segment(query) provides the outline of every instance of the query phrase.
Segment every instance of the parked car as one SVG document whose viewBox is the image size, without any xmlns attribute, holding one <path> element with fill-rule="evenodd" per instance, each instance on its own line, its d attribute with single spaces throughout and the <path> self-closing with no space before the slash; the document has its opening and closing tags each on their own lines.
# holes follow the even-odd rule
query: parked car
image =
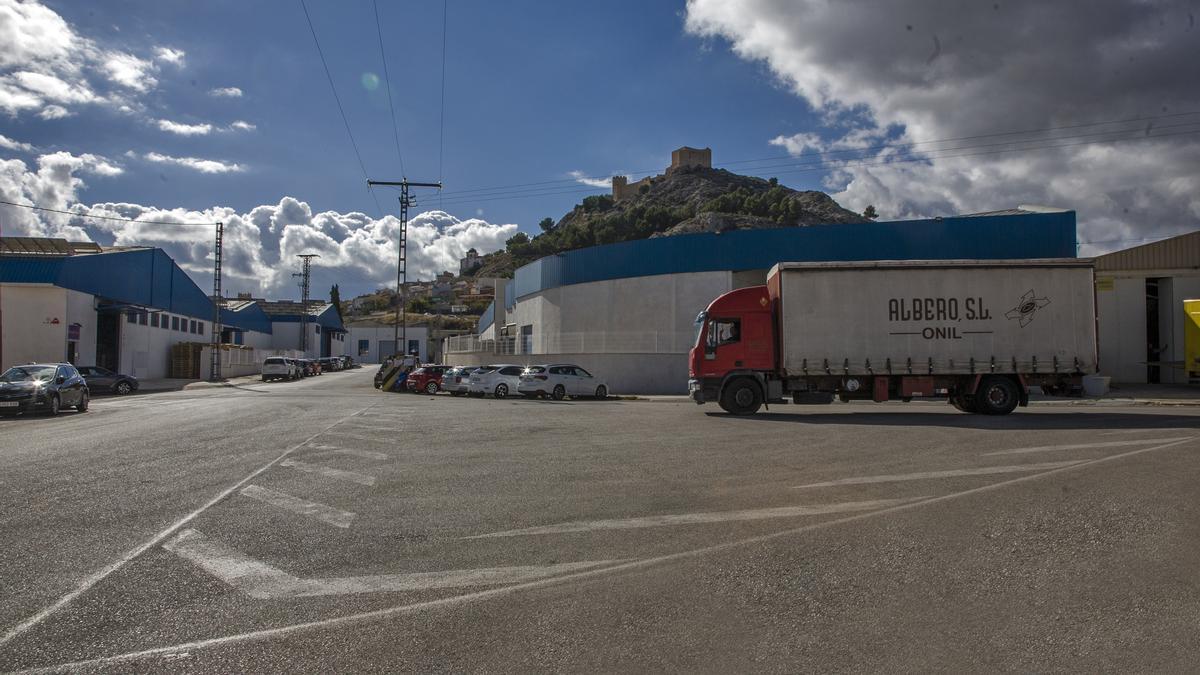
<svg viewBox="0 0 1200 675">
<path fill-rule="evenodd" d="M 322 365 L 326 370 L 333 371 L 339 371 L 343 369 L 341 359 L 336 357 L 326 357 L 321 359 Z"/>
<path fill-rule="evenodd" d="M 138 389 L 139 383 L 135 377 L 114 372 L 105 368 L 96 366 L 80 366 L 75 368 L 85 380 L 90 391 L 108 391 L 122 395 L 128 394 Z"/>
<path fill-rule="evenodd" d="M 285 380 L 295 380 L 298 376 L 298 370 L 294 360 L 289 358 L 276 356 L 265 359 L 261 372 L 263 382 L 280 379 Z"/>
<path fill-rule="evenodd" d="M 362 366 L 353 360 L 352 356 L 345 355 L 338 357 L 341 361 L 342 367 L 344 369 L 360 368 Z"/>
<path fill-rule="evenodd" d="M 571 364 L 552 364 L 527 367 L 522 374 L 518 392 L 528 397 L 549 396 L 555 400 L 562 400 L 565 396 L 607 398 L 608 392 L 606 383 L 579 366 Z"/>
<path fill-rule="evenodd" d="M 457 366 L 449 369 L 443 374 L 441 382 L 441 388 L 445 391 L 449 392 L 452 396 L 460 396 L 468 393 L 469 387 L 470 374 L 478 367 L 472 366 Z"/>
<path fill-rule="evenodd" d="M 90 394 L 86 381 L 71 364 L 32 364 L 11 367 L 0 376 L 0 413 L 9 414 L 36 412 L 44 412 L 50 415 L 56 415 L 64 408 L 73 407 L 80 412 L 87 412 Z"/>
<path fill-rule="evenodd" d="M 479 397 L 490 393 L 501 399 L 517 392 L 524 366 L 512 364 L 482 366 L 470 375 L 469 394 Z"/>
<path fill-rule="evenodd" d="M 409 391 L 416 393 L 423 392 L 430 394 L 436 394 L 442 387 L 444 375 L 451 367 L 443 365 L 424 365 L 409 373 L 406 385 Z"/>
</svg>

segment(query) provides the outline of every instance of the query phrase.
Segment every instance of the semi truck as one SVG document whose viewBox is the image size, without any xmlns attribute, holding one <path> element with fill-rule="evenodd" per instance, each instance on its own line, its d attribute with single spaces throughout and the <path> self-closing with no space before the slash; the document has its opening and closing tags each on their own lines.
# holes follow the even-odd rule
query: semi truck
<svg viewBox="0 0 1200 675">
<path fill-rule="evenodd" d="M 945 260 L 779 263 L 769 271 L 765 285 L 735 289 L 716 298 L 696 319 L 697 339 L 689 354 L 689 394 L 696 403 L 714 402 L 731 415 L 750 415 L 773 403 L 809 403 L 941 399 L 964 412 L 1002 416 L 1027 403 L 1032 386 L 1049 395 L 1078 395 L 1082 390 L 1082 377 L 1098 372 L 1093 262 L 1086 259 L 1039 259 L 1035 260 Z"/>
</svg>

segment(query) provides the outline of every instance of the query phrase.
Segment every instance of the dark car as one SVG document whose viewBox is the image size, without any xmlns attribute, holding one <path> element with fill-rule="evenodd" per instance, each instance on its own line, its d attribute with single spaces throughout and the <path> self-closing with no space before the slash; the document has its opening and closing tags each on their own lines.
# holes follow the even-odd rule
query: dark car
<svg viewBox="0 0 1200 675">
<path fill-rule="evenodd" d="M 10 368 L 0 376 L 0 413 L 7 414 L 44 412 L 56 416 L 62 408 L 74 407 L 80 412 L 86 412 L 89 404 L 89 390 L 85 380 L 71 364 L 29 364 Z"/>
<path fill-rule="evenodd" d="M 89 390 L 102 391 L 109 391 L 122 395 L 128 394 L 138 389 L 139 383 L 135 377 L 114 372 L 105 368 L 94 366 L 78 366 L 77 370 L 87 383 Z"/>
<path fill-rule="evenodd" d="M 443 376 L 450 366 L 440 365 L 424 365 L 408 373 L 406 385 L 407 389 L 414 393 L 425 392 L 429 394 L 435 394 L 441 389 Z"/>
</svg>

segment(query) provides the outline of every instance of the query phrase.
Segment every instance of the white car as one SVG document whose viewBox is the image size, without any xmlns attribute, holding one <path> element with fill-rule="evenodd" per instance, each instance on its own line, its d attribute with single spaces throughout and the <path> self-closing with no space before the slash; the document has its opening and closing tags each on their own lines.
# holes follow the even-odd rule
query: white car
<svg viewBox="0 0 1200 675">
<path fill-rule="evenodd" d="M 549 396 L 555 400 L 562 400 L 565 396 L 607 398 L 608 390 L 604 380 L 573 364 L 551 364 L 527 367 L 523 373 L 518 388 L 518 392 L 528 397 Z"/>
<path fill-rule="evenodd" d="M 283 357 L 268 357 L 264 362 L 261 371 L 262 380 L 264 382 L 277 379 L 290 380 L 298 379 L 298 369 L 294 360 Z"/>
<path fill-rule="evenodd" d="M 450 369 L 443 374 L 441 388 L 454 396 L 460 396 L 469 392 L 469 387 L 470 375 L 477 368 L 474 366 L 459 366 Z"/>
<path fill-rule="evenodd" d="M 471 373 L 468 390 L 471 395 L 478 397 L 491 393 L 497 398 L 504 398 L 509 395 L 516 393 L 520 382 L 520 377 L 525 367 L 520 365 L 510 364 L 484 365 Z"/>
</svg>

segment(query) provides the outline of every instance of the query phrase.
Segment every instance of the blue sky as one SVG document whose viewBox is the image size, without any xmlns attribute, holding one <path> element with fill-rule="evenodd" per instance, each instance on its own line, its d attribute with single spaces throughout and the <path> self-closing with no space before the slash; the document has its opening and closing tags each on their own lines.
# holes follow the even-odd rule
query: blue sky
<svg viewBox="0 0 1200 675">
<path fill-rule="evenodd" d="M 784 154 L 766 143 L 775 134 L 812 129 L 814 118 L 804 102 L 776 86 L 766 70 L 684 33 L 681 3 L 608 3 L 454 2 L 448 7 L 444 158 L 439 168 L 442 3 L 379 3 L 405 169 L 412 180 L 445 180 L 447 191 L 565 179 L 572 170 L 594 175 L 665 167 L 671 150 L 681 145 L 712 146 L 718 159 L 753 158 Z M 6 134 L 40 146 L 65 146 L 116 158 L 129 151 L 212 158 L 246 167 L 240 174 L 198 175 L 186 169 L 127 164 L 121 176 L 89 184 L 87 199 L 202 209 L 219 203 L 242 211 L 293 194 L 318 210 L 375 212 L 298 2 L 120 3 L 108 12 L 89 11 L 84 3 L 47 2 L 80 32 L 102 42 L 134 48 L 138 43 L 166 44 L 186 52 L 184 68 L 159 76 L 159 86 L 146 101 L 151 114 L 182 123 L 223 125 L 240 119 L 258 127 L 250 133 L 176 136 L 119 113 L 96 110 L 67 121 L 31 118 L 5 124 Z M 384 76 L 371 2 L 313 2 L 309 9 L 369 175 L 382 179 L 401 177 L 384 83 L 368 90 L 363 76 Z M 491 222 L 515 223 L 532 233 L 543 216 L 561 217 L 581 193 L 516 199 L 456 200 L 444 210 L 464 218 L 481 214 Z M 216 87 L 238 87 L 241 98 L 215 98 L 206 92 Z M 379 203 L 394 211 L 395 192 L 378 190 Z M 797 185 L 818 186 L 817 178 L 804 176 Z M 425 195 L 420 205 L 434 207 L 438 200 Z"/>
<path fill-rule="evenodd" d="M 441 103 L 443 2 L 378 2 L 396 107 L 404 171 L 411 180 L 445 180 L 446 195 L 423 191 L 410 228 L 410 269 L 418 279 L 453 267 L 468 247 L 495 251 L 518 229 L 533 233 L 542 217 L 559 218 L 592 189 L 571 178 L 662 170 L 678 145 L 710 146 L 716 163 L 739 173 L 772 176 L 797 189 L 822 189 L 853 211 L 873 204 L 884 219 L 904 219 L 1043 204 L 1078 210 L 1081 254 L 1093 254 L 1196 228 L 1200 215 L 1200 53 L 1194 7 L 1186 0 L 1115 0 L 1097 11 L 1076 3 L 965 3 L 950 10 L 914 0 L 830 3 L 819 0 L 708 0 L 600 3 L 448 0 L 445 105 Z M 318 251 L 315 287 L 339 282 L 348 296 L 388 284 L 394 273 L 395 217 L 382 217 L 366 188 L 299 2 L 117 2 L 0 0 L 0 199 L 69 210 L 73 217 L 0 208 L 4 233 L 53 236 L 163 247 L 205 288 L 211 280 L 211 221 L 226 222 L 227 289 L 292 297 L 296 253 Z M 372 2 L 309 0 L 310 13 L 369 176 L 400 178 Z M 788 157 L 821 165 L 805 170 L 747 159 Z M 179 227 L 95 220 L 101 214 L 184 224 Z M 551 181 L 534 192 L 460 192 Z M 384 214 L 396 214 L 395 191 L 376 190 Z"/>
</svg>

